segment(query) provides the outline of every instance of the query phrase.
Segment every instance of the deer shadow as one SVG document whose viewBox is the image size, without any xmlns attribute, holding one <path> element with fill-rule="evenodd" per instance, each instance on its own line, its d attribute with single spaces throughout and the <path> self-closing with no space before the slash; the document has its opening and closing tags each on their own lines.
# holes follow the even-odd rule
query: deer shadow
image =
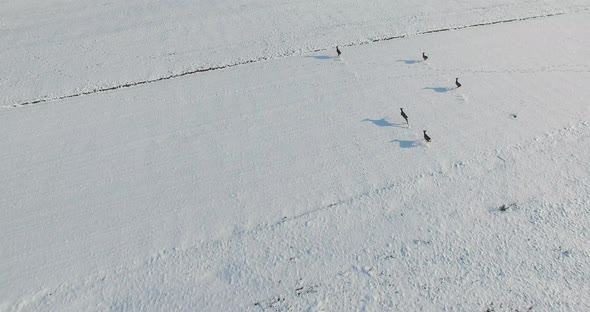
<svg viewBox="0 0 590 312">
<path fill-rule="evenodd" d="M 456 88 L 442 87 L 426 87 L 422 89 L 425 90 L 432 90 L 438 93 L 443 93 L 447 92 L 451 90 L 453 90 Z"/>
<path fill-rule="evenodd" d="M 377 126 L 382 127 L 401 127 L 404 125 L 402 124 L 398 124 L 387 121 L 387 117 L 384 117 L 384 118 L 376 120 L 370 119 L 368 118 L 361 121 L 362 122 L 370 122 Z"/>
<path fill-rule="evenodd" d="M 400 140 L 396 139 L 389 142 L 394 143 L 399 143 L 399 147 L 402 148 L 413 148 L 417 147 L 421 145 L 420 142 L 423 140 Z"/>
<path fill-rule="evenodd" d="M 311 56 L 306 56 L 304 57 L 311 58 L 312 58 L 320 60 L 325 60 L 334 59 L 338 58 L 336 56 L 322 55 L 313 55 Z"/>
<path fill-rule="evenodd" d="M 397 60 L 397 62 L 403 62 L 407 65 L 417 64 L 418 63 L 423 62 L 419 60 Z"/>
</svg>

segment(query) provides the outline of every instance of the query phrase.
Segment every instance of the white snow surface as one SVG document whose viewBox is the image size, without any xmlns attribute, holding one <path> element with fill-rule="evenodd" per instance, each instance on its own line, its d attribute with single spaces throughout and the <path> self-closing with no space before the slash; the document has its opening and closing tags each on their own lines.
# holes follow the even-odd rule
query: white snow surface
<svg viewBox="0 0 590 312">
<path fill-rule="evenodd" d="M 153 80 L 205 68 L 216 67 L 303 53 L 340 45 L 359 43 L 392 36 L 411 35 L 425 31 L 512 19 L 584 10 L 588 8 L 588 0 L 396 0 L 373 0 L 369 1 L 347 0 L 218 0 L 214 1 L 196 0 L 2 0 L 0 6 L 0 104 L 11 105 L 43 99 L 51 99 L 140 81 Z"/>
<path fill-rule="evenodd" d="M 0 2 L 0 98 L 4 107 L 0 112 L 0 311 L 590 311 L 590 45 L 590 13 L 581 1 L 401 1 L 394 6 L 388 1 L 232 1 L 26 1 Z M 153 79 L 195 68 L 233 64 L 254 58 L 256 62 L 121 89 L 12 108 L 13 104 L 43 97 L 49 99 L 106 86 Z M 361 44 L 375 38 L 480 22 L 548 14 L 560 15 Z M 334 44 L 344 45 L 342 58 L 335 57 Z M 409 128 L 398 113 L 401 106 L 409 116 Z M 423 142 L 421 130 L 427 130 L 433 142 Z M 422 50 L 430 57 L 426 63 L 421 60 Z M 456 76 L 464 86 L 453 88 Z"/>
</svg>

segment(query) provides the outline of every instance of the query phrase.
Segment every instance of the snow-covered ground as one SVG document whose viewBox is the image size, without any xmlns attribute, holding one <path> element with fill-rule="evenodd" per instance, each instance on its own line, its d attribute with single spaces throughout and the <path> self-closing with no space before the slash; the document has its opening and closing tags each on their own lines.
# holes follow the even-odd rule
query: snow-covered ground
<svg viewBox="0 0 590 312">
<path fill-rule="evenodd" d="M 126 84 L 172 76 L 199 69 L 243 63 L 250 61 L 304 53 L 332 46 L 366 42 L 374 39 L 413 34 L 438 29 L 583 10 L 589 8 L 588 0 L 443 0 L 373 0 L 369 1 L 347 0 L 218 0 L 214 1 L 174 0 L 95 0 L 91 1 L 53 0 L 2 0 L 0 7 L 0 105 L 11 105 L 46 99 L 51 99 Z"/>
<path fill-rule="evenodd" d="M 572 1 L 497 1 L 423 5 L 406 3 L 399 12 L 382 1 L 363 8 L 354 1 L 316 3 L 309 1 L 209 5 L 178 1 L 168 6 L 156 1 L 81 4 L 70 1 L 29 1 L 1 3 L 0 37 L 1 44 L 0 134 L 0 311 L 590 311 L 590 105 L 590 11 Z M 116 90 L 13 108 L 20 101 L 73 94 L 90 88 L 161 77 L 188 69 L 237 63 L 262 56 L 268 60 Z M 331 45 L 365 42 L 374 38 L 487 21 L 511 19 L 564 11 L 563 15 L 428 34 L 342 48 L 342 57 L 337 59 Z M 24 50 L 45 53 L 39 68 L 33 54 L 16 59 L 12 53 Z M 106 64 L 102 69 L 81 66 L 90 60 Z M 410 118 L 408 128 L 398 112 L 402 106 Z M 434 139 L 429 145 L 422 140 L 423 128 Z M 183 30 L 200 39 L 187 42 Z M 460 89 L 453 89 L 456 76 L 464 84 Z M 58 39 L 54 42 L 44 34 L 53 31 Z M 169 59 L 166 50 L 183 56 Z M 422 63 L 422 50 L 431 57 Z M 167 32 L 174 44 L 161 38 Z"/>
</svg>

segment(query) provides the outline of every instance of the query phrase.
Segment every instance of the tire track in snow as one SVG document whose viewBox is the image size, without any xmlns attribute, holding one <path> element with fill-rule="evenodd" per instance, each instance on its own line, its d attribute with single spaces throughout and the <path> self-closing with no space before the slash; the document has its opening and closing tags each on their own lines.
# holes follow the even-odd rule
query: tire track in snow
<svg viewBox="0 0 590 312">
<path fill-rule="evenodd" d="M 296 51 L 273 57 L 271 56 L 263 56 L 249 60 L 226 65 L 217 66 L 190 70 L 165 76 L 158 78 L 133 82 L 112 86 L 94 89 L 77 93 L 49 98 L 49 97 L 42 98 L 5 106 L 3 108 L 17 107 L 48 102 L 52 102 L 76 97 L 111 91 L 160 82 L 161 81 L 169 80 L 186 76 L 230 68 L 243 65 L 282 58 L 297 55 Z M 341 47 L 351 47 L 403 38 L 442 32 L 500 24 L 517 22 L 564 15 L 570 13 L 575 13 L 589 10 L 590 8 L 583 8 L 569 12 L 560 12 L 517 18 L 487 22 L 460 26 L 430 30 L 409 34 L 404 34 L 388 37 L 376 38 L 354 43 L 342 44 Z M 324 48 L 320 49 L 310 50 L 304 53 L 314 53 L 324 51 L 332 48 Z"/>
</svg>

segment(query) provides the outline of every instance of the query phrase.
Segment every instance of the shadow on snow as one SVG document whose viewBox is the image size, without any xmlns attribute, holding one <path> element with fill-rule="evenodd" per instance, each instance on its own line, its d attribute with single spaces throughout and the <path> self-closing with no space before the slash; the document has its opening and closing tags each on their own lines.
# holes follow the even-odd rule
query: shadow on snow
<svg viewBox="0 0 590 312">
<path fill-rule="evenodd" d="M 308 58 L 312 58 L 316 59 L 321 60 L 336 59 L 337 57 L 338 56 L 321 55 L 314 55 L 310 56 L 305 56 Z"/>
<path fill-rule="evenodd" d="M 386 120 L 388 118 L 386 117 L 383 118 L 378 120 L 369 119 L 369 118 L 362 120 L 362 122 L 370 122 L 377 126 L 382 127 L 402 127 L 403 125 L 404 124 L 400 124 L 392 123 Z"/>
<path fill-rule="evenodd" d="M 425 90 L 433 90 L 438 93 L 442 93 L 447 92 L 454 89 L 455 88 L 441 87 L 426 87 L 422 89 Z"/>
<path fill-rule="evenodd" d="M 389 141 L 392 143 L 399 143 L 399 147 L 402 148 L 414 148 L 419 146 L 420 145 L 419 143 L 423 140 L 400 140 L 396 139 L 396 140 Z"/>
<path fill-rule="evenodd" d="M 397 60 L 397 62 L 403 62 L 408 65 L 410 65 L 422 62 L 421 60 Z"/>
</svg>

